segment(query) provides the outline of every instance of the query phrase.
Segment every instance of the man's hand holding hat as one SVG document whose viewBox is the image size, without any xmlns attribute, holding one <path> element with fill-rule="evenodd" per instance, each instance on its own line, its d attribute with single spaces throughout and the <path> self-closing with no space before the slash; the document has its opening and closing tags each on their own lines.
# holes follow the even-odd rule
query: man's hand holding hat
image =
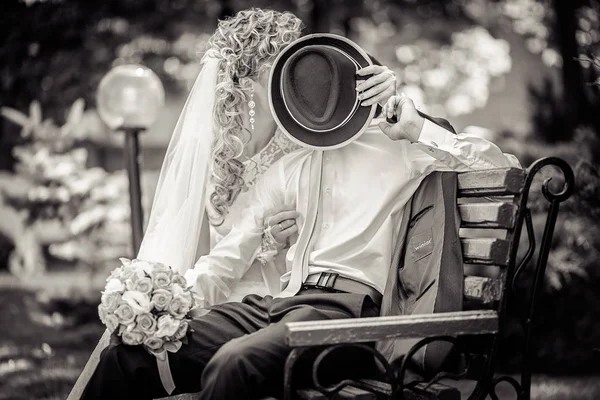
<svg viewBox="0 0 600 400">
<path fill-rule="evenodd" d="M 378 124 L 380 128 L 390 139 L 395 140 L 407 139 L 412 142 L 417 142 L 420 136 L 425 120 L 418 112 L 413 102 L 409 97 L 403 94 L 393 96 L 389 99 L 383 109 L 383 115 L 388 119 L 396 117 L 397 123 L 382 122 Z"/>
</svg>

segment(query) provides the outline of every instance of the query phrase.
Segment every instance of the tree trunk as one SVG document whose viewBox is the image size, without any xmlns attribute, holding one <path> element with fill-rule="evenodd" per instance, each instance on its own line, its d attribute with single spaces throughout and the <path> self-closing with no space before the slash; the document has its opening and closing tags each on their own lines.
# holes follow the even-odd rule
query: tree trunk
<svg viewBox="0 0 600 400">
<path fill-rule="evenodd" d="M 222 0 L 221 3 L 221 11 L 220 11 L 218 19 L 222 20 L 229 17 L 233 17 L 235 15 L 235 11 L 232 5 L 229 0 Z"/>
<path fill-rule="evenodd" d="M 576 15 L 576 6 L 572 0 L 553 0 L 555 15 L 555 25 L 558 47 L 563 59 L 562 74 L 563 96 L 564 104 L 566 128 L 565 136 L 571 136 L 576 126 L 587 120 L 588 109 L 584 89 L 583 75 L 580 64 L 576 59 L 578 56 L 578 44 L 576 40 L 576 32 L 577 28 Z"/>
<path fill-rule="evenodd" d="M 307 33 L 326 33 L 330 31 L 330 19 L 331 5 L 329 0 L 312 0 L 312 7 L 308 20 L 307 29 Z"/>
</svg>

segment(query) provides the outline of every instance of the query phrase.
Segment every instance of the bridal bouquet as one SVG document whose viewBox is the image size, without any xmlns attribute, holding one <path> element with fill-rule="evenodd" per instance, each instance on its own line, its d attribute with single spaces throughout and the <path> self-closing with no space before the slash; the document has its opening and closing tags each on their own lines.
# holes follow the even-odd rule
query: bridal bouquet
<svg viewBox="0 0 600 400">
<path fill-rule="evenodd" d="M 116 333 L 125 345 L 141 345 L 150 353 L 156 357 L 162 382 L 169 395 L 175 387 L 170 373 L 167 352 L 177 352 L 187 340 L 186 336 L 189 330 L 189 312 L 198 304 L 197 297 L 182 275 L 162 263 L 120 258 L 122 265 L 114 270 L 107 279 L 106 287 L 102 293 L 99 314 L 100 319 L 111 333 Z"/>
</svg>

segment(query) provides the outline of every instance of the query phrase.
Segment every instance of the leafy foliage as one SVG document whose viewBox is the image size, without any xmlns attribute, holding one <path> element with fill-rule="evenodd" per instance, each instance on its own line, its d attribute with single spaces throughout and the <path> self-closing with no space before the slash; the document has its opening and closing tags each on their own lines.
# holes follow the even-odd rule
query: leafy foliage
<svg viewBox="0 0 600 400">
<path fill-rule="evenodd" d="M 50 119 L 43 119 L 40 105 L 37 101 L 31 102 L 29 116 L 15 109 L 3 107 L 0 114 L 20 127 L 22 143 L 12 149 L 17 161 L 15 176 L 3 183 L 2 192 L 6 204 L 25 213 L 28 228 L 34 232 L 39 242 L 48 246 L 51 254 L 66 260 L 85 263 L 89 266 L 95 266 L 116 256 L 128 253 L 128 236 L 127 232 L 129 213 L 127 203 L 126 180 L 122 173 L 109 174 L 101 168 L 87 168 L 87 150 L 83 145 L 89 137 L 95 135 L 95 124 L 86 124 L 83 99 L 78 99 L 70 108 L 65 124 L 58 126 Z"/>
<path fill-rule="evenodd" d="M 556 373 L 572 373 L 597 371 L 600 359 L 600 281 L 600 227 L 597 222 L 600 217 L 600 169 L 595 161 L 598 138 L 594 132 L 588 129 L 579 129 L 572 143 L 559 143 L 551 145 L 534 138 L 528 138 L 528 146 L 522 146 L 522 141 L 504 139 L 500 146 L 506 151 L 514 152 L 526 166 L 540 157 L 555 156 L 565 159 L 574 169 L 576 186 L 574 194 L 561 207 L 551 246 L 542 293 L 537 303 L 534 349 L 534 370 L 539 372 Z M 501 344 L 500 356 L 505 367 L 517 369 L 521 360 L 513 349 L 521 349 L 525 343 L 519 320 L 528 311 L 525 307 L 532 286 L 534 265 L 532 261 L 521 276 L 509 305 L 510 321 Z M 538 245 L 544 228 L 548 203 L 541 193 L 541 183 L 548 178 L 552 178 L 550 189 L 556 192 L 561 190 L 564 180 L 553 168 L 545 168 L 534 181 L 530 193 L 529 206 L 533 213 L 534 229 Z M 522 238 L 522 247 L 527 246 L 527 237 Z"/>
</svg>

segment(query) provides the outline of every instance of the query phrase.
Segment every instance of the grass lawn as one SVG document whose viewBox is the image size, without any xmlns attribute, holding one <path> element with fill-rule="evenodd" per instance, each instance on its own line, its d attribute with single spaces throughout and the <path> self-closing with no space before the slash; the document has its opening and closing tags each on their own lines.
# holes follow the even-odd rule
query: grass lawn
<svg viewBox="0 0 600 400">
<path fill-rule="evenodd" d="M 76 299 L 72 302 L 60 302 L 51 303 L 44 295 L 56 290 L 66 289 L 69 284 L 73 287 L 85 287 L 90 284 L 88 275 L 69 274 L 69 280 L 64 274 L 52 275 L 23 284 L 18 284 L 14 278 L 5 274 L 0 276 L 0 303 L 3 311 L 0 315 L 0 400 L 65 399 L 97 341 L 104 329 L 97 317 L 96 306 L 92 300 Z"/>
</svg>

